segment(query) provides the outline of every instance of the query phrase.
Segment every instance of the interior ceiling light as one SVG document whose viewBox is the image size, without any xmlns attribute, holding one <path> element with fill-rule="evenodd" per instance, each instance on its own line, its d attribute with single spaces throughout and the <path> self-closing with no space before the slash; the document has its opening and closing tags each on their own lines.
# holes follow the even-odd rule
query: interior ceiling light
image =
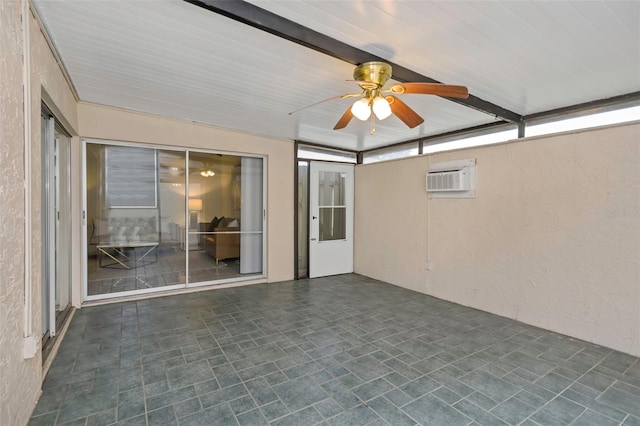
<svg viewBox="0 0 640 426">
<path fill-rule="evenodd" d="M 211 177 L 215 176 L 215 172 L 213 170 L 209 169 L 203 169 L 200 171 L 200 175 L 204 177 Z"/>
<path fill-rule="evenodd" d="M 371 117 L 371 134 L 375 134 L 375 118 L 382 120 L 394 113 L 408 128 L 413 128 L 423 123 L 424 119 L 395 95 L 410 94 L 428 94 L 451 98 L 465 98 L 469 96 L 468 89 L 464 86 L 451 85 L 439 83 L 426 83 L 414 82 L 395 84 L 385 90 L 384 85 L 392 77 L 392 68 L 389 64 L 382 62 L 366 62 L 356 67 L 353 74 L 354 79 L 362 89 L 361 93 L 347 94 L 337 96 L 312 104 L 289 113 L 292 114 L 302 110 L 330 100 L 350 98 L 360 98 L 349 108 L 345 112 L 335 125 L 334 130 L 345 128 L 354 116 L 363 122 Z"/>
<path fill-rule="evenodd" d="M 173 176 L 176 176 L 180 174 L 180 170 L 176 167 L 172 166 L 173 167 L 169 167 L 169 174 Z"/>
</svg>

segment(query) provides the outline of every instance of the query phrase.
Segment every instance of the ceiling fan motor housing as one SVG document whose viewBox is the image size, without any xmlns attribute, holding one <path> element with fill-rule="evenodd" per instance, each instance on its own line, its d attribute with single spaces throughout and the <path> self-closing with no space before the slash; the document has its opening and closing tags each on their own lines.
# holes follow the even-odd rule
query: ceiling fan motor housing
<svg viewBox="0 0 640 426">
<path fill-rule="evenodd" d="M 388 81 L 392 74 L 392 68 L 388 63 L 372 61 L 364 63 L 356 67 L 353 74 L 354 79 L 359 82 L 372 83 L 379 87 L 381 87 Z M 361 83 L 360 85 L 365 89 L 372 89 L 369 87 L 364 87 Z"/>
</svg>

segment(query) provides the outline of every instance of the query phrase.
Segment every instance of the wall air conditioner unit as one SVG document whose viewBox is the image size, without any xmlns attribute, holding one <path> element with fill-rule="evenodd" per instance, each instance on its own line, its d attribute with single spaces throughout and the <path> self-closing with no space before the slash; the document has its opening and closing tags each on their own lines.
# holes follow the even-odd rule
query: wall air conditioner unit
<svg viewBox="0 0 640 426">
<path fill-rule="evenodd" d="M 427 175 L 427 191 L 430 192 L 465 191 L 470 190 L 470 174 L 467 166 L 459 170 L 436 172 L 429 172 Z"/>
<path fill-rule="evenodd" d="M 426 176 L 426 190 L 430 197 L 435 198 L 475 198 L 475 159 L 459 160 L 432 164 Z"/>
</svg>

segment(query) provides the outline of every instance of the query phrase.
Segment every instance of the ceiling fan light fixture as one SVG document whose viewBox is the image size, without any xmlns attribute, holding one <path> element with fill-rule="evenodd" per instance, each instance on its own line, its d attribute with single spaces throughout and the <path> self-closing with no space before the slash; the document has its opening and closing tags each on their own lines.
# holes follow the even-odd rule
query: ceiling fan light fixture
<svg viewBox="0 0 640 426">
<path fill-rule="evenodd" d="M 215 176 L 215 172 L 209 169 L 204 169 L 200 171 L 200 175 L 204 177 L 211 177 Z"/>
<path fill-rule="evenodd" d="M 390 116 L 392 112 L 389 102 L 385 98 L 381 96 L 377 96 L 373 102 L 372 108 L 374 113 L 379 120 L 382 120 Z"/>
<path fill-rule="evenodd" d="M 369 98 L 363 98 L 353 103 L 355 104 L 351 107 L 351 111 L 355 117 L 362 121 L 366 121 L 370 117 L 371 113 L 371 108 L 369 104 Z"/>
<path fill-rule="evenodd" d="M 385 62 L 373 61 L 360 64 L 354 70 L 353 77 L 361 89 L 360 93 L 348 93 L 343 95 L 335 96 L 299 109 L 295 110 L 291 114 L 333 99 L 343 99 L 356 97 L 360 98 L 351 105 L 343 114 L 332 129 L 339 130 L 345 128 L 354 117 L 362 121 L 371 120 L 372 129 L 371 134 L 375 133 L 374 124 L 376 119 L 383 120 L 393 114 L 398 118 L 408 127 L 412 129 L 424 123 L 424 119 L 406 104 L 394 95 L 412 94 L 434 95 L 446 98 L 452 98 L 465 99 L 469 97 L 468 88 L 464 86 L 439 83 L 415 82 L 409 82 L 393 84 L 388 88 L 383 87 L 392 76 L 392 67 Z M 388 92 L 393 95 L 385 97 Z"/>
</svg>

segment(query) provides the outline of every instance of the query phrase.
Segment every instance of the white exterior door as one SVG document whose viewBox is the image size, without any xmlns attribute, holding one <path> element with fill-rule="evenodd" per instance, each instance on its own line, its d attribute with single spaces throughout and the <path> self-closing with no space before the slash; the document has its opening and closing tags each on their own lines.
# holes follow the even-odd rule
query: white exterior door
<svg viewBox="0 0 640 426">
<path fill-rule="evenodd" d="M 350 164 L 342 164 L 318 162 L 310 162 L 310 195 L 309 270 L 309 277 L 312 278 L 353 272 L 353 244 L 354 166 Z"/>
</svg>

